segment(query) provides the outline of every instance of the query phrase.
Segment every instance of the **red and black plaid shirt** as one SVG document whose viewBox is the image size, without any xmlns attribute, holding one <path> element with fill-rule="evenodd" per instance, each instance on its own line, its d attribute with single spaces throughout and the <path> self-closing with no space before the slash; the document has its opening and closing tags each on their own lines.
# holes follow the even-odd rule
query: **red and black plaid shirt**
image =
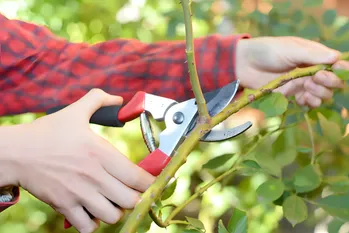
<svg viewBox="0 0 349 233">
<path fill-rule="evenodd" d="M 117 39 L 92 45 L 84 43 L 72 43 L 57 37 L 45 27 L 17 20 L 11 20 L 0 14 L 0 116 L 30 112 L 43 112 L 53 106 L 72 103 L 81 97 L 92 88 L 100 88 L 111 94 L 122 96 L 125 103 L 139 90 L 181 101 L 193 97 L 190 84 L 185 52 L 185 41 L 168 41 L 149 44 L 143 43 L 134 39 Z M 234 35 L 223 37 L 217 34 L 195 39 L 195 55 L 198 73 L 204 92 L 218 88 L 236 79 L 235 72 L 235 53 L 236 42 L 242 38 L 249 38 L 248 34 Z"/>
<path fill-rule="evenodd" d="M 32 112 L 44 112 L 50 108 L 59 105 L 72 103 L 81 97 L 93 88 L 99 88 L 111 94 L 122 96 L 126 103 L 139 90 L 181 101 L 193 97 L 190 84 L 185 52 L 185 41 L 167 41 L 148 44 L 132 39 L 117 39 L 92 45 L 84 43 L 72 43 L 62 38 L 58 38 L 45 27 L 18 20 L 11 20 L 0 14 L 0 116 Z M 249 34 L 234 35 L 223 37 L 217 34 L 195 39 L 195 56 L 198 72 L 204 92 L 218 88 L 236 80 L 235 71 L 236 58 L 235 54 L 237 41 L 242 38 L 249 38 Z M 0 207 L 0 212 L 18 201 L 18 195 L 16 201 Z M 17 188 L 16 194 L 20 194 Z"/>
</svg>

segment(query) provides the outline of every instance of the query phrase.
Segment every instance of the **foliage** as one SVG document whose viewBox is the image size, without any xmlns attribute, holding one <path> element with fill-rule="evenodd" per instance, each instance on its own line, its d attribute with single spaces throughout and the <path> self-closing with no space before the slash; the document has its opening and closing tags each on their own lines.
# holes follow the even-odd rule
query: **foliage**
<svg viewBox="0 0 349 233">
<path fill-rule="evenodd" d="M 213 185 L 178 215 L 176 219 L 187 220 L 191 225 L 172 225 L 164 230 L 158 227 L 148 215 L 140 227 L 139 232 L 197 232 L 204 231 L 208 232 L 258 232 L 262 233 L 287 232 L 287 223 L 293 226 L 292 232 L 308 232 L 330 215 L 335 217 L 328 225 L 329 229 L 338 229 L 348 220 L 349 162 L 348 154 L 349 136 L 344 136 L 348 121 L 346 110 L 349 106 L 347 99 L 348 92 L 347 88 L 342 92 L 336 92 L 333 102 L 325 103 L 319 108 L 311 110 L 297 106 L 292 98 L 288 99 L 278 94 L 271 94 L 249 105 L 264 113 L 265 119 L 261 127 L 227 142 L 206 144 L 202 143 L 192 152 L 187 161 L 176 174 L 176 179 L 169 185 L 155 209 L 156 214 L 165 219 L 175 207 L 186 201 L 193 193 L 232 167 L 237 166 L 236 172 Z M 120 1 L 106 0 L 102 1 L 82 0 L 31 0 L 18 14 L 19 18 L 45 24 L 56 34 L 75 42 L 85 41 L 91 43 L 118 38 L 136 38 L 145 42 L 184 39 L 183 12 L 177 1 Z M 257 9 L 250 11 L 242 0 L 230 0 L 224 5 L 217 1 L 193 1 L 193 27 L 195 37 L 204 36 L 210 33 L 239 33 L 248 32 L 253 36 L 297 36 L 318 41 L 326 45 L 341 51 L 349 51 L 349 22 L 347 18 L 339 16 L 334 9 L 325 10 L 321 15 L 314 14 L 321 8 L 322 0 L 304 1 L 304 5 L 299 5 L 291 8 L 293 0 L 271 3 L 272 8 L 268 13 Z M 39 232 L 63 232 L 62 217 L 26 192 L 22 191 L 21 201 L 15 208 L 11 208 L 0 216 L 0 232 Z M 147 153 L 139 128 L 139 123 L 137 119 L 121 129 L 111 129 L 93 125 L 94 130 L 106 138 L 133 161 L 137 162 Z M 18 116 L 1 118 L 1 124 L 15 124 L 33 120 L 40 115 L 26 114 Z M 102 225 L 98 232 L 118 232 L 127 216 L 124 220 L 113 226 Z M 349 74 L 341 71 L 340 76 L 344 80 L 348 80 Z M 223 29 L 232 24 L 236 31 Z M 164 126 L 155 124 L 155 133 Z M 144 146 L 135 148 L 135 144 Z M 75 232 L 71 229 L 65 232 Z M 283 218 L 288 222 L 281 222 Z M 242 157 L 240 163 L 236 162 Z M 124 18 L 118 15 L 122 13 Z"/>
</svg>

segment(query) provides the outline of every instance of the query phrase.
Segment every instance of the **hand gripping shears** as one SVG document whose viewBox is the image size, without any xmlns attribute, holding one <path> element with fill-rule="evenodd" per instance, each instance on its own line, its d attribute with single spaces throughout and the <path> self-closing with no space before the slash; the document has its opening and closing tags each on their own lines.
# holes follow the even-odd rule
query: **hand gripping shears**
<svg viewBox="0 0 349 233">
<path fill-rule="evenodd" d="M 140 117 L 140 121 L 143 138 L 150 152 L 138 165 L 150 173 L 155 176 L 159 175 L 169 162 L 175 151 L 185 137 L 195 126 L 198 115 L 198 110 L 195 98 L 190 99 L 180 103 L 174 100 L 139 91 L 134 96 L 127 104 L 120 106 L 112 106 L 102 107 L 93 114 L 90 120 L 90 123 L 106 126 L 115 127 L 122 127 L 128 122 Z M 204 94 L 209 114 L 212 117 L 219 113 L 231 102 L 238 90 L 239 81 L 235 81 L 226 85 L 221 88 Z M 239 135 L 251 127 L 252 123 L 250 121 L 233 128 L 221 130 L 212 130 L 205 134 L 200 140 L 204 142 L 215 142 L 229 139 Z M 159 147 L 156 148 L 149 118 L 149 114 L 157 121 L 165 121 L 166 128 L 159 134 Z M 65 107 L 64 105 L 56 108 L 51 109 L 48 113 L 53 113 Z M 72 225 L 65 219 L 65 228 L 69 228 Z"/>
</svg>

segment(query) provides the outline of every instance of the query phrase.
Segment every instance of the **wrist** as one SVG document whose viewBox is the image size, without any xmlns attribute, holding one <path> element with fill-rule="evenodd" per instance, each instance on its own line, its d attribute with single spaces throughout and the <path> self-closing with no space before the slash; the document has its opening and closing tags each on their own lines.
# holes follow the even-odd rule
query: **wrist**
<svg viewBox="0 0 349 233">
<path fill-rule="evenodd" d="M 0 127 L 0 187 L 9 186 L 13 185 L 14 186 L 19 186 L 19 181 L 18 177 L 19 173 L 18 164 L 21 158 L 20 146 L 23 142 L 26 125 L 22 125 L 4 126 Z"/>
<path fill-rule="evenodd" d="M 240 84 L 243 88 L 244 87 L 248 86 L 245 81 L 244 79 L 243 72 L 248 68 L 247 65 L 249 54 L 248 49 L 250 45 L 249 45 L 251 41 L 250 39 L 241 39 L 237 41 L 236 46 L 236 56 L 235 71 L 236 77 L 239 81 L 240 79 Z"/>
</svg>

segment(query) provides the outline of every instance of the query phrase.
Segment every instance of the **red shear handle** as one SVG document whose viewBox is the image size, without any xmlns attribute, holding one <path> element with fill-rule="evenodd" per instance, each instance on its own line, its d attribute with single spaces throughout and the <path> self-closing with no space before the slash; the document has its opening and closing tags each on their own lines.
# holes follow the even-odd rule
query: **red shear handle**
<svg viewBox="0 0 349 233">
<path fill-rule="evenodd" d="M 156 149 L 138 164 L 138 165 L 151 174 L 155 176 L 158 176 L 161 172 L 171 160 L 171 157 L 170 157 L 164 153 L 159 149 Z"/>
<path fill-rule="evenodd" d="M 125 105 L 121 105 L 105 106 L 98 109 L 91 117 L 89 123 L 91 123 L 105 126 L 116 127 L 123 127 L 126 122 L 131 121 L 138 117 L 141 113 L 145 111 L 145 103 L 146 93 L 142 91 L 138 91 L 130 101 Z M 66 107 L 68 105 L 63 105 L 61 106 L 57 106 L 50 109 L 45 113 L 51 114 L 56 112 Z"/>
</svg>

